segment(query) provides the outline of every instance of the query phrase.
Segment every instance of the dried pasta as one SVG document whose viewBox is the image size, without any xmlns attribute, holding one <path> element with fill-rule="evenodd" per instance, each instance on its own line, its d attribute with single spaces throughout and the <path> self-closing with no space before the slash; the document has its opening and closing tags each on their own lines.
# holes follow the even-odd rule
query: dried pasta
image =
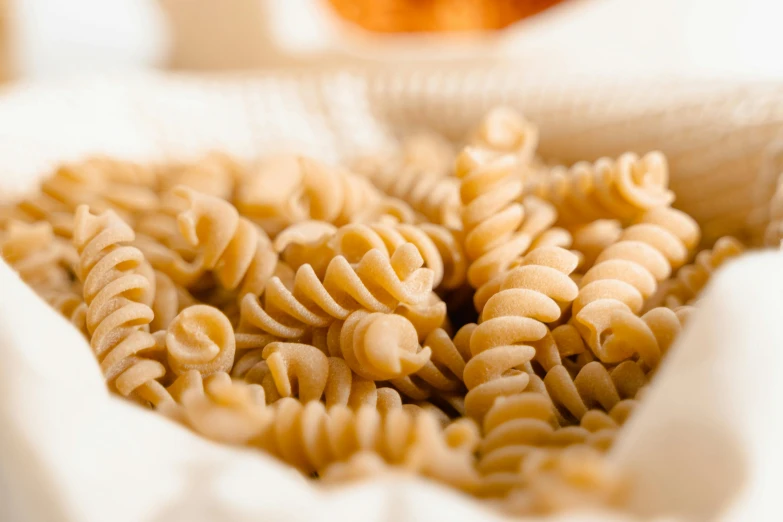
<svg viewBox="0 0 783 522">
<path fill-rule="evenodd" d="M 91 334 L 90 343 L 111 386 L 124 396 L 136 396 L 142 400 L 157 404 L 171 399 L 165 389 L 157 380 L 165 375 L 166 369 L 161 363 L 137 354 L 154 346 L 156 340 L 142 327 L 152 320 L 152 309 L 145 304 L 145 294 L 150 292 L 150 281 L 133 270 L 144 261 L 140 250 L 128 245 L 134 238 L 133 232 L 112 210 L 97 216 L 91 214 L 87 206 L 79 206 L 75 214 L 73 240 L 80 256 L 78 276 L 83 283 L 84 298 L 87 305 L 86 327 Z"/>
<path fill-rule="evenodd" d="M 319 279 L 310 265 L 303 265 L 296 272 L 292 289 L 287 288 L 278 277 L 271 277 L 262 297 L 263 303 L 253 294 L 247 294 L 242 301 L 240 328 L 259 330 L 284 339 L 295 339 L 301 337 L 308 328 L 323 328 L 338 320 L 345 320 L 352 311 L 362 309 L 374 312 L 390 313 L 400 304 L 418 304 L 427 299 L 432 287 L 433 271 L 423 267 L 423 259 L 413 244 L 406 243 L 395 250 L 391 257 L 376 248 L 366 253 L 356 265 L 351 265 L 343 256 L 336 256 L 330 261 L 323 278 Z"/>
<path fill-rule="evenodd" d="M 36 293 L 81 331 L 93 349 L 111 391 L 142 404 L 212 440 L 265 451 L 323 483 L 354 481 L 380 474 L 418 474 L 451 486 L 515 515 L 543 514 L 584 507 L 621 508 L 626 480 L 603 454 L 611 448 L 698 304 L 700 294 L 718 268 L 748 248 L 732 236 L 719 239 L 711 249 L 698 251 L 701 230 L 693 219 L 673 207 L 666 158 L 660 153 L 626 154 L 566 168 L 548 163 L 537 153 L 538 127 L 508 107 L 493 110 L 479 122 L 461 150 L 432 132 L 408 135 L 392 153 L 361 158 L 354 172 L 302 156 L 287 155 L 244 161 L 216 151 L 193 160 L 141 165 L 100 155 L 56 167 L 36 193 L 0 205 L 0 255 Z M 783 234 L 783 189 L 772 200 L 766 242 L 776 248 Z"/>
<path fill-rule="evenodd" d="M 501 284 L 499 291 L 488 300 L 482 311 L 479 323 L 471 335 L 470 346 L 472 357 L 467 363 L 463 375 L 468 391 L 465 400 L 466 411 L 470 416 L 481 420 L 497 397 L 522 392 L 527 386 L 530 379 L 528 372 L 516 368 L 525 368 L 536 355 L 535 343 L 545 338 L 549 330 L 546 324 L 558 319 L 562 312 L 560 303 L 573 301 L 578 291 L 576 284 L 568 276 L 575 268 L 578 261 L 576 256 L 565 250 L 552 247 L 548 251 L 527 264 L 510 270 Z M 537 254 L 545 249 L 540 249 L 531 254 Z"/>
<path fill-rule="evenodd" d="M 557 209 L 560 223 L 567 226 L 584 225 L 598 219 L 617 219 L 625 221 L 632 220 L 650 209 L 668 206 L 673 200 L 673 195 L 668 189 L 668 167 L 664 156 L 657 152 L 651 152 L 640 158 L 634 154 L 624 154 L 616 159 L 602 158 L 594 163 L 580 162 L 570 168 L 554 167 L 547 176 L 536 178 L 525 188 L 525 195 L 535 195 L 553 204 Z"/>
</svg>

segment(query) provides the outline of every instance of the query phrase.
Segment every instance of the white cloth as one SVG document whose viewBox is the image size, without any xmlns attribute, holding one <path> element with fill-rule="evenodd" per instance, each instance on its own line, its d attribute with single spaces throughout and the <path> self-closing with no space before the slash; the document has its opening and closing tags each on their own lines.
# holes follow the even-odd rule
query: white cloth
<svg viewBox="0 0 783 522">
<path fill-rule="evenodd" d="M 502 101 L 519 106 L 543 125 L 543 151 L 560 158 L 590 157 L 628 147 L 654 145 L 675 153 L 672 185 L 679 188 L 684 206 L 720 230 L 749 231 L 745 220 L 770 197 L 766 171 L 775 171 L 768 142 L 781 132 L 783 88 L 765 84 L 663 84 L 639 86 L 532 81 L 498 70 L 412 72 L 396 76 L 332 73 L 207 80 L 154 76 L 92 78 L 51 87 L 19 86 L 0 97 L 0 183 L 9 193 L 32 187 L 39 175 L 54 162 L 98 151 L 141 160 L 194 154 L 216 146 L 246 156 L 289 146 L 332 160 L 390 145 L 395 130 L 427 123 L 455 137 L 487 106 Z M 501 520 L 474 501 L 426 481 L 387 479 L 324 492 L 261 453 L 214 445 L 156 415 L 109 396 L 88 346 L 75 330 L 25 287 L 5 264 L 0 265 L 0 521 L 37 520 L 79 522 L 250 520 L 360 520 L 364 521 Z M 777 511 L 777 486 L 783 478 L 781 381 L 777 376 L 783 357 L 779 314 L 783 306 L 782 254 L 752 254 L 724 269 L 711 284 L 701 306 L 661 370 L 645 402 L 626 429 L 612 458 L 635 475 L 632 508 L 639 515 L 670 515 L 723 521 L 768 520 Z M 610 520 L 604 514 L 566 515 L 559 520 Z M 711 197 L 717 204 L 711 208 L 702 203 Z"/>
</svg>

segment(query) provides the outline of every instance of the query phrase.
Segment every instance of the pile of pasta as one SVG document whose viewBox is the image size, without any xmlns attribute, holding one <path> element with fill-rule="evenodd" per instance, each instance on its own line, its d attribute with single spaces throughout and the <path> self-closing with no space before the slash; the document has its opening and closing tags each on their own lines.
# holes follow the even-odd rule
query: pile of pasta
<svg viewBox="0 0 783 522">
<path fill-rule="evenodd" d="M 141 165 L 102 156 L 58 167 L 32 195 L 0 207 L 2 257 L 43 298 L 86 336 L 112 392 L 152 409 L 218 442 L 257 447 L 324 483 L 339 483 L 385 473 L 415 474 L 448 484 L 516 514 L 543 513 L 576 507 L 621 505 L 626 480 L 605 455 L 687 320 L 703 286 L 723 263 L 743 253 L 743 244 L 728 236 L 700 252 L 700 228 L 688 215 L 672 207 L 666 158 L 658 152 L 559 166 L 537 156 L 538 128 L 512 109 L 501 107 L 489 112 L 459 147 L 432 133 L 410 134 L 395 152 L 357 160 L 347 169 L 292 154 L 247 162 L 214 152 L 194 161 L 161 165 Z"/>
</svg>

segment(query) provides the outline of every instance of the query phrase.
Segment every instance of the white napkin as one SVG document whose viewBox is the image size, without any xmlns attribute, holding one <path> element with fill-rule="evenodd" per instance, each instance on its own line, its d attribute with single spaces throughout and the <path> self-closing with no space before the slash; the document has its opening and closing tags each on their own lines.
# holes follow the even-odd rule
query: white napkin
<svg viewBox="0 0 783 522">
<path fill-rule="evenodd" d="M 311 520 L 501 520 L 472 500 L 427 481 L 389 478 L 325 492 L 260 452 L 215 445 L 162 418 L 107 394 L 89 347 L 74 329 L 36 297 L 5 264 L 0 267 L 0 520 L 104 521 Z M 270 150 L 273 136 L 325 158 L 342 159 L 354 151 L 389 145 L 394 130 L 430 119 L 452 133 L 491 97 L 531 109 L 545 130 L 543 148 L 568 153 L 563 137 L 589 127 L 584 117 L 569 126 L 562 114 L 593 115 L 591 156 L 602 153 L 600 143 L 617 143 L 604 135 L 600 124 L 624 114 L 628 122 L 641 128 L 645 110 L 657 115 L 648 119 L 652 132 L 640 133 L 638 144 L 681 128 L 649 108 L 661 98 L 637 96 L 633 106 L 626 91 L 625 112 L 599 94 L 623 92 L 620 85 L 584 88 L 582 97 L 564 98 L 562 89 L 547 99 L 545 84 L 521 86 L 509 95 L 513 77 L 490 71 L 481 76 L 463 71 L 404 77 L 396 87 L 381 77 L 334 73 L 314 77 L 270 76 L 240 80 L 151 77 L 91 79 L 53 89 L 25 86 L 0 98 L 0 183 L 13 191 L 32 185 L 36 174 L 52 162 L 92 152 L 107 152 L 140 159 L 195 153 L 218 145 L 244 155 Z M 783 460 L 777 447 L 782 435 L 779 370 L 783 357 L 778 315 L 783 307 L 782 254 L 753 254 L 729 265 L 711 284 L 701 306 L 661 370 L 645 402 L 627 427 L 612 457 L 636 477 L 631 506 L 637 516 L 673 516 L 726 521 L 765 520 L 776 511 L 776 488 L 783 478 Z M 681 85 L 669 93 L 692 134 L 698 119 L 685 109 L 712 102 L 718 114 L 748 93 L 766 93 L 765 107 L 783 107 L 774 85 L 713 86 L 695 97 L 695 87 Z M 760 136 L 777 133 L 775 113 L 767 113 L 765 127 L 756 119 L 731 121 L 723 127 L 734 140 L 744 140 L 743 158 L 764 158 L 768 151 Z M 733 173 L 729 160 L 715 164 L 715 153 L 703 164 L 685 156 L 672 184 L 683 183 L 683 174 L 708 172 L 710 165 Z M 726 212 L 712 211 L 713 222 L 743 231 L 749 208 L 728 206 Z M 553 520 L 612 520 L 608 514 L 573 513 Z M 757 171 L 748 169 L 745 181 L 766 187 Z M 479 91 L 475 105 L 459 105 L 459 101 Z M 454 86 L 437 100 L 431 95 L 444 85 Z M 708 132 L 715 115 L 704 115 L 703 132 Z M 499 89 L 482 89 L 489 77 Z M 761 205 L 767 192 L 760 189 L 755 193 Z M 405 120 L 416 106 L 426 109 Z M 761 160 L 740 165 L 767 165 Z"/>
</svg>

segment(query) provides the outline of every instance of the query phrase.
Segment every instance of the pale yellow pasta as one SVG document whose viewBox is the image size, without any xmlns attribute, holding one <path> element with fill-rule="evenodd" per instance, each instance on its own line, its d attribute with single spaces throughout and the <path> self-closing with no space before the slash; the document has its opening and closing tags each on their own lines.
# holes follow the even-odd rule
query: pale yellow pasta
<svg viewBox="0 0 783 522">
<path fill-rule="evenodd" d="M 458 157 L 456 173 L 461 180 L 460 192 L 462 204 L 462 219 L 465 251 L 470 262 L 467 274 L 468 282 L 475 288 L 480 288 L 507 270 L 531 245 L 535 239 L 553 224 L 557 216 L 551 205 L 534 197 L 526 198 L 522 204 L 515 202 L 522 195 L 522 182 L 513 172 L 518 162 L 511 156 L 495 157 L 486 150 L 466 148 Z"/>
<path fill-rule="evenodd" d="M 244 168 L 238 161 L 224 153 L 213 151 L 193 161 L 167 165 L 163 166 L 159 175 L 161 190 L 165 191 L 180 185 L 188 187 L 198 192 L 226 200 L 231 201 L 238 181 L 243 176 Z"/>
<path fill-rule="evenodd" d="M 423 347 L 431 352 L 430 360 L 415 372 L 407 376 L 393 379 L 389 382 L 404 395 L 412 399 L 421 401 L 429 398 L 434 395 L 444 397 L 440 392 L 445 392 L 447 396 L 459 392 L 460 396 L 464 392 L 463 375 L 466 363 L 470 356 L 469 347 L 471 329 L 467 328 L 458 333 L 453 341 L 444 330 L 440 329 L 433 330 L 424 340 Z M 464 411 L 464 406 L 451 404 L 456 411 Z"/>
<path fill-rule="evenodd" d="M 528 373 L 517 368 L 525 368 L 536 355 L 535 343 L 547 337 L 549 330 L 546 324 L 558 319 L 562 314 L 561 303 L 572 301 L 578 293 L 577 285 L 567 276 L 574 270 L 578 261 L 576 256 L 566 250 L 552 247 L 533 251 L 530 263 L 513 269 L 505 277 L 498 292 L 488 300 L 482 311 L 479 323 L 471 335 L 470 346 L 472 357 L 467 363 L 463 375 L 468 391 L 465 401 L 467 415 L 480 420 L 489 409 L 497 397 L 518 393 L 526 389 L 530 378 Z"/>
<path fill-rule="evenodd" d="M 374 312 L 390 313 L 401 304 L 417 304 L 426 300 L 432 288 L 433 271 L 422 267 L 424 261 L 415 246 L 406 243 L 395 250 L 391 257 L 376 248 L 367 252 L 356 265 L 352 265 L 342 256 L 334 257 L 330 262 L 323 277 L 319 279 L 310 265 L 303 265 L 296 272 L 292 289 L 287 288 L 277 276 L 270 279 L 260 301 L 255 295 L 247 294 L 242 301 L 240 330 L 244 332 L 260 331 L 285 339 L 296 339 L 301 337 L 307 329 L 327 327 L 336 320 L 345 320 L 352 311 L 362 309 Z"/>
<path fill-rule="evenodd" d="M 590 269 L 599 255 L 608 247 L 619 240 L 622 233 L 622 227 L 619 221 L 615 220 L 601 219 L 587 224 L 576 227 L 572 230 L 573 243 L 572 244 L 573 249 L 581 253 L 583 258 L 578 269 L 583 273 Z"/>
<path fill-rule="evenodd" d="M 52 226 L 46 222 L 28 223 L 17 221 L 11 221 L 8 225 L 6 231 L 0 234 L 0 255 L 20 276 L 26 283 L 35 289 L 57 289 L 63 292 L 70 287 L 70 269 L 76 264 L 77 256 L 72 247 L 55 236 Z"/>
<path fill-rule="evenodd" d="M 313 219 L 341 225 L 375 215 L 374 210 L 383 203 L 384 197 L 372 184 L 362 177 L 337 167 L 329 166 L 310 158 L 298 156 L 279 156 L 264 160 L 246 173 L 237 190 L 236 205 L 238 210 L 263 226 L 266 231 L 274 235 L 290 224 Z M 399 209 L 399 205 L 389 210 L 398 216 Z"/>
<path fill-rule="evenodd" d="M 406 136 L 401 143 L 402 166 L 417 169 L 424 173 L 443 177 L 448 175 L 453 168 L 455 153 L 453 145 L 444 137 L 435 133 L 423 131 Z"/>
<path fill-rule="evenodd" d="M 401 304 L 394 312 L 408 319 L 414 327 L 421 343 L 432 331 L 441 328 L 448 328 L 447 306 L 435 292 L 431 292 L 425 302 L 415 305 Z"/>
<path fill-rule="evenodd" d="M 203 384 L 199 373 L 194 371 L 183 375 L 170 387 L 171 392 L 181 406 L 166 404 L 163 409 L 164 413 L 184 422 L 197 432 L 204 436 L 216 441 L 232 444 L 246 444 L 252 441 L 270 421 L 271 414 L 266 407 L 263 389 L 257 385 L 234 381 L 225 373 L 219 372 L 203 379 Z M 176 387 L 181 388 L 177 390 L 171 389 Z"/>
<path fill-rule="evenodd" d="M 80 255 L 78 276 L 83 282 L 84 299 L 88 306 L 86 322 L 92 348 L 111 387 L 124 396 L 132 396 L 156 404 L 170 400 L 170 396 L 157 380 L 165 375 L 166 369 L 161 363 L 137 354 L 155 346 L 155 339 L 145 330 L 153 315 L 151 308 L 144 303 L 149 300 L 150 280 L 134 271 L 144 260 L 140 250 L 128 245 L 134 238 L 133 231 L 112 210 L 95 217 L 84 204 L 76 209 L 73 241 Z"/>
<path fill-rule="evenodd" d="M 326 409 L 322 403 L 314 401 L 303 404 L 294 399 L 287 398 L 278 401 L 268 408 L 272 413 L 271 420 L 253 442 L 264 450 L 308 474 L 322 471 L 335 462 L 345 461 L 357 453 L 371 451 L 379 455 L 388 463 L 467 489 L 475 487 L 477 477 L 473 467 L 472 448 L 448 446 L 442 429 L 432 415 L 425 412 L 412 414 L 399 407 L 381 415 L 375 408 L 363 407 L 355 411 L 339 406 Z"/>
<path fill-rule="evenodd" d="M 202 194 L 183 186 L 173 188 L 173 193 L 187 201 L 187 209 L 178 214 L 180 232 L 191 245 L 198 248 L 198 260 L 202 268 L 210 270 L 223 287 L 231 290 L 239 288 L 240 298 L 246 294 L 258 295 L 263 291 L 267 282 L 273 275 L 277 265 L 278 257 L 267 235 L 255 225 L 245 218 L 241 217 L 234 206 L 219 198 Z"/>
<path fill-rule="evenodd" d="M 477 469 L 482 476 L 480 494 L 484 496 L 503 496 L 519 483 L 520 466 L 535 454 L 547 448 L 555 448 L 584 443 L 590 438 L 591 433 L 585 429 L 577 426 L 560 428 L 553 405 L 545 395 L 533 392 L 524 392 L 500 398 L 495 402 L 484 418 L 482 425 L 483 437 L 479 446 L 479 458 Z"/>
<path fill-rule="evenodd" d="M 674 308 L 691 303 L 700 293 L 709 281 L 715 271 L 728 261 L 742 254 L 745 250 L 744 245 L 732 237 L 726 236 L 717 240 L 715 244 L 711 250 L 703 250 L 697 254 L 693 263 L 680 268 L 677 272 L 672 285 L 668 286 L 664 301 L 667 307 Z"/>
<path fill-rule="evenodd" d="M 291 226 L 282 231 L 275 240 L 275 246 L 287 263 L 296 269 L 304 263 L 312 265 L 317 275 L 322 276 L 331 258 L 339 254 L 352 263 L 358 262 L 370 249 L 378 249 L 390 254 L 405 243 L 412 243 L 419 251 L 426 267 L 433 271 L 433 287 L 448 289 L 460 285 L 464 280 L 467 267 L 465 256 L 460 243 L 454 232 L 438 225 L 430 224 L 414 225 L 403 223 L 350 224 L 337 228 L 323 222 L 306 221 Z"/>
<path fill-rule="evenodd" d="M 621 400 L 634 398 L 639 390 L 647 384 L 648 380 L 644 370 L 635 362 L 627 361 L 610 370 L 598 361 L 594 361 L 581 368 L 576 376 L 572 377 L 564 366 L 559 365 L 549 370 L 544 378 L 549 397 L 560 410 L 579 421 L 592 409 L 599 408 L 605 411 L 611 411 Z"/>
<path fill-rule="evenodd" d="M 658 365 L 680 332 L 688 314 L 680 310 L 676 311 L 663 307 L 654 308 L 640 317 L 629 310 L 627 306 L 614 299 L 601 299 L 584 308 L 577 318 L 577 325 L 594 355 L 603 363 L 616 363 L 637 355 L 648 370 L 654 370 Z"/>
<path fill-rule="evenodd" d="M 154 271 L 155 287 L 155 292 L 154 299 L 151 305 L 154 315 L 154 317 L 150 324 L 150 330 L 154 332 L 167 329 L 169 325 L 180 312 L 187 307 L 196 304 L 196 299 L 183 287 L 175 283 L 165 273 L 158 271 Z"/>
<path fill-rule="evenodd" d="M 402 200 L 432 223 L 445 226 L 453 229 L 461 228 L 460 211 L 459 180 L 417 168 L 399 168 L 393 164 L 383 165 L 365 171 L 365 175 L 372 183 L 376 187 L 389 196 Z"/>
<path fill-rule="evenodd" d="M 419 346 L 417 333 L 410 321 L 400 315 L 384 313 L 370 313 L 363 310 L 353 311 L 344 321 L 333 322 L 329 328 L 327 344 L 331 356 L 342 357 L 353 372 L 364 378 L 375 381 L 382 381 L 404 377 L 418 371 L 430 360 L 431 349 Z"/>
<path fill-rule="evenodd" d="M 483 118 L 477 128 L 473 132 L 468 144 L 473 146 L 493 151 L 499 154 L 511 154 L 517 157 L 521 165 L 525 165 L 533 160 L 539 142 L 539 132 L 537 126 L 524 118 L 521 114 L 511 107 L 505 107 L 501 106 L 489 111 Z"/>
<path fill-rule="evenodd" d="M 576 509 L 584 510 L 613 508 L 621 505 L 628 490 L 628 478 L 618 468 L 614 466 L 597 450 L 586 445 L 577 444 L 564 448 L 549 449 L 537 452 L 526 459 L 519 476 L 519 487 L 510 493 L 502 506 L 509 512 L 519 514 L 535 514 L 542 515 Z"/>
<path fill-rule="evenodd" d="M 395 407 L 401 407 L 402 403 L 398 393 L 390 388 L 377 388 L 373 380 L 363 378 L 352 371 L 341 357 L 330 357 L 318 348 L 309 344 L 295 343 L 272 342 L 262 349 L 251 350 L 236 363 L 231 375 L 249 382 L 260 384 L 264 389 L 267 403 L 272 403 L 284 397 L 294 397 L 303 402 L 323 400 L 327 407 L 341 405 L 356 409 L 362 406 L 374 407 L 383 412 Z"/>
<path fill-rule="evenodd" d="M 650 209 L 668 206 L 675 198 L 668 188 L 668 168 L 665 156 L 658 152 L 651 152 L 640 158 L 636 154 L 626 153 L 616 159 L 602 158 L 593 163 L 579 162 L 570 168 L 554 167 L 548 175 L 533 179 L 525 188 L 525 195 L 535 195 L 553 204 L 557 209 L 560 223 L 567 226 L 583 225 L 598 219 L 618 219 L 624 221 L 632 220 Z"/>
<path fill-rule="evenodd" d="M 194 369 L 203 375 L 229 371 L 233 366 L 236 347 L 233 328 L 227 317 L 218 309 L 207 305 L 197 304 L 187 307 L 178 314 L 168 326 L 166 334 L 166 350 L 169 367 L 177 376 Z"/>
<path fill-rule="evenodd" d="M 618 240 L 605 249 L 598 257 L 594 265 L 580 281 L 580 291 L 572 309 L 578 325 L 581 310 L 595 301 L 603 299 L 614 299 L 627 306 L 631 312 L 637 313 L 641 310 L 644 301 L 655 293 L 659 283 L 669 277 L 672 271 L 684 264 L 699 241 L 700 233 L 698 225 L 684 213 L 670 208 L 658 208 L 646 213 L 640 217 L 637 223 L 625 229 Z"/>
</svg>

